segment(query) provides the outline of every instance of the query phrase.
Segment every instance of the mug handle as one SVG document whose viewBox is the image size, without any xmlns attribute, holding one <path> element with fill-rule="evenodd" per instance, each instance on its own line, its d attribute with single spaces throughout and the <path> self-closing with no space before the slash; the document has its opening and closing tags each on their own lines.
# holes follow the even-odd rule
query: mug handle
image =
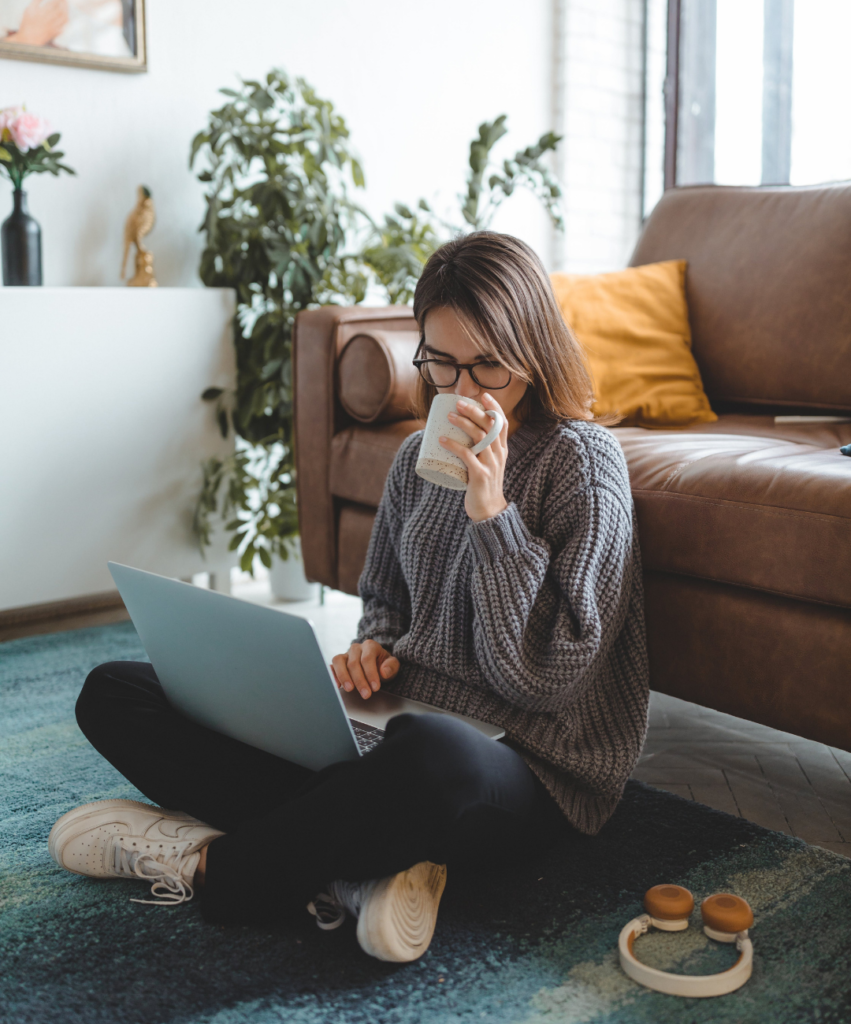
<svg viewBox="0 0 851 1024">
<path fill-rule="evenodd" d="M 477 455 L 492 444 L 495 441 L 502 429 L 505 421 L 503 415 L 499 412 L 495 410 L 485 410 L 485 414 L 493 419 L 494 423 L 490 430 L 483 439 L 473 446 L 470 450 L 473 455 Z"/>
</svg>

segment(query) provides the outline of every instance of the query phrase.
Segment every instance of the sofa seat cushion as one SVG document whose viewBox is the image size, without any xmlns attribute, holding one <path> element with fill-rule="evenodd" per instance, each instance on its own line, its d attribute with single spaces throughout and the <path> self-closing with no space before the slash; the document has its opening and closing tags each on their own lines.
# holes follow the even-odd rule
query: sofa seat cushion
<svg viewBox="0 0 851 1024">
<path fill-rule="evenodd" d="M 775 424 L 773 416 L 722 415 L 716 423 L 666 431 L 625 428 L 612 429 L 626 454 L 637 513 L 645 568 L 678 573 L 832 605 L 851 607 L 851 460 L 840 453 L 839 446 L 851 443 L 851 423 Z"/>
<path fill-rule="evenodd" d="M 352 425 L 337 433 L 332 439 L 330 456 L 329 479 L 332 496 L 376 508 L 382 496 L 385 481 L 396 453 L 405 438 L 425 425 L 422 421 L 410 419 L 401 421 L 372 425 Z"/>
</svg>

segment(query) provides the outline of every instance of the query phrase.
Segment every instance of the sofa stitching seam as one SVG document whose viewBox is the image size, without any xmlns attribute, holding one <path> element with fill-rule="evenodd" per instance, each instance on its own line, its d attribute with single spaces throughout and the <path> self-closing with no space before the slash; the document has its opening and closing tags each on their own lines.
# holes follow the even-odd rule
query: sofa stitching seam
<svg viewBox="0 0 851 1024">
<path fill-rule="evenodd" d="M 757 513 L 783 518 L 793 518 L 808 521 L 815 519 L 834 520 L 851 525 L 851 518 L 828 513 L 808 512 L 787 510 L 783 510 L 776 507 L 752 504 L 746 504 L 730 500 L 705 498 L 699 495 L 676 494 L 671 492 L 652 489 L 640 489 L 632 488 L 633 494 L 644 494 L 654 496 L 664 496 L 669 498 L 696 502 L 721 508 L 729 508 L 735 511 Z"/>
<path fill-rule="evenodd" d="M 748 583 L 736 582 L 716 576 L 703 575 L 670 569 L 655 569 L 646 565 L 648 571 L 703 581 L 716 582 L 723 585 L 737 587 L 754 591 L 778 596 L 811 604 L 816 604 L 839 609 L 846 611 L 851 610 L 851 604 L 841 604 L 823 599 L 808 597 L 797 594 Z"/>
</svg>

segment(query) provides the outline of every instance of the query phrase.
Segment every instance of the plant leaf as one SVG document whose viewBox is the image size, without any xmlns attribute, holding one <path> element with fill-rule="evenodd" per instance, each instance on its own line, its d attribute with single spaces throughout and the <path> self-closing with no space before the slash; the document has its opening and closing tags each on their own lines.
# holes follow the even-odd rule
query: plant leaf
<svg viewBox="0 0 851 1024">
<path fill-rule="evenodd" d="M 365 178 L 360 162 L 352 157 L 350 163 L 353 181 L 356 186 L 361 188 L 365 187 Z"/>
</svg>

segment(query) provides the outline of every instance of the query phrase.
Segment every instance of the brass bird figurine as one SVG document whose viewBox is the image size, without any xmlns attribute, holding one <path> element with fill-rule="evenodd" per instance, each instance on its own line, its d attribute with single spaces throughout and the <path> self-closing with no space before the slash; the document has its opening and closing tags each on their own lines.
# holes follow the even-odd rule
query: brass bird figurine
<svg viewBox="0 0 851 1024">
<path fill-rule="evenodd" d="M 132 244 L 136 245 L 135 266 L 135 274 L 127 284 L 138 287 L 157 287 L 153 272 L 153 254 L 143 246 L 142 239 L 150 233 L 154 226 L 156 218 L 154 206 L 150 190 L 144 185 L 138 187 L 138 199 L 136 205 L 127 218 L 124 231 L 124 252 L 121 271 L 121 279 L 124 280 L 128 253 Z"/>
</svg>

